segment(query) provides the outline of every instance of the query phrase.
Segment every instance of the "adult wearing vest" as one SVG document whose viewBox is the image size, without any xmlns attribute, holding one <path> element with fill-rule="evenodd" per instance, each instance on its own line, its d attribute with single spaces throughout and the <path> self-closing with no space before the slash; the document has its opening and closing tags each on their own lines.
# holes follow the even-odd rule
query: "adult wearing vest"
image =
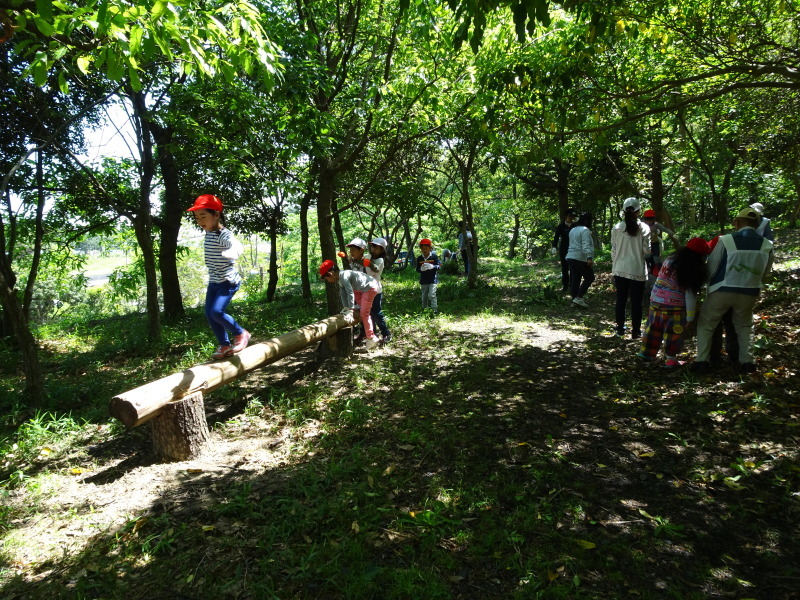
<svg viewBox="0 0 800 600">
<path fill-rule="evenodd" d="M 747 206 L 733 219 L 734 233 L 720 236 L 719 241 L 709 257 L 707 265 L 709 277 L 707 299 L 701 310 L 697 326 L 697 356 L 690 370 L 701 373 L 708 371 L 713 331 L 727 310 L 732 309 L 733 322 L 739 347 L 738 365 L 742 372 L 749 373 L 756 370 L 751 350 L 753 310 L 762 286 L 771 268 L 773 258 L 772 243 L 756 231 L 759 215 L 753 208 Z"/>
</svg>

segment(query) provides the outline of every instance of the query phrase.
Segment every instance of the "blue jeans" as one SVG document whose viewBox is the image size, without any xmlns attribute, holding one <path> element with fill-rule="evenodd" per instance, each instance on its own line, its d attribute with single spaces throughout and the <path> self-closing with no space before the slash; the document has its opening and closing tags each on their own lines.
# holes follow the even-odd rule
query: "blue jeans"
<svg viewBox="0 0 800 600">
<path fill-rule="evenodd" d="M 230 345 L 229 332 L 239 336 L 244 330 L 232 317 L 224 312 L 241 285 L 226 281 L 221 283 L 209 282 L 206 295 L 205 306 L 205 315 L 210 326 L 220 345 Z"/>
</svg>

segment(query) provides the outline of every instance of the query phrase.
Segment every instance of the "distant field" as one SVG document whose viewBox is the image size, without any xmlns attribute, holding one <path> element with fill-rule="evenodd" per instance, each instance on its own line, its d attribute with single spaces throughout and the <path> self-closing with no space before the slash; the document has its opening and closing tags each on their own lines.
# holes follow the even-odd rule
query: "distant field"
<svg viewBox="0 0 800 600">
<path fill-rule="evenodd" d="M 128 264 L 129 258 L 122 255 L 117 256 L 99 257 L 90 257 L 85 270 L 85 274 L 90 277 L 101 275 L 107 275 L 114 271 L 118 267 Z"/>
</svg>

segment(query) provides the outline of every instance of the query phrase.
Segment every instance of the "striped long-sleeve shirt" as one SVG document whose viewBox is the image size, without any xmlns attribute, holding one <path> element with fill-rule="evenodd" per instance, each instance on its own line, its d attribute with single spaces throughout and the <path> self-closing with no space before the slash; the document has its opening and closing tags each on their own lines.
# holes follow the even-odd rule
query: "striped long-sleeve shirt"
<svg viewBox="0 0 800 600">
<path fill-rule="evenodd" d="M 220 230 L 206 232 L 204 243 L 204 255 L 205 263 L 209 273 L 209 282 L 220 283 L 227 281 L 233 284 L 241 283 L 241 278 L 235 266 L 235 258 L 227 258 L 222 256 L 222 251 L 234 249 L 241 246 L 230 231 L 226 227 Z"/>
</svg>

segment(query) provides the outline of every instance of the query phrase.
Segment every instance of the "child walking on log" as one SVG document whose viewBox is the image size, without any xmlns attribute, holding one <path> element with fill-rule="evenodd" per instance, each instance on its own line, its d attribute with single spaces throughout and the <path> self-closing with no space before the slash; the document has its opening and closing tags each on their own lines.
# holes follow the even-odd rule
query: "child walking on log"
<svg viewBox="0 0 800 600">
<path fill-rule="evenodd" d="M 378 284 L 375 279 L 364 273 L 352 270 L 340 271 L 338 266 L 331 260 L 325 260 L 320 266 L 319 271 L 321 279 L 331 284 L 338 283 L 344 313 L 353 310 L 359 310 L 362 324 L 364 328 L 366 339 L 365 345 L 367 350 L 372 349 L 380 342 L 374 333 L 372 320 L 370 313 L 374 299 L 378 292 Z"/>
<path fill-rule="evenodd" d="M 695 320 L 697 297 L 705 280 L 705 260 L 710 251 L 708 243 L 701 238 L 692 238 L 685 246 L 666 258 L 662 264 L 650 296 L 650 308 L 641 350 L 636 356 L 649 361 L 655 360 L 663 339 L 666 358 L 665 366 L 669 369 L 675 369 L 683 364 L 676 357 L 682 349 L 687 325 Z"/>
<path fill-rule="evenodd" d="M 241 278 L 236 268 L 235 261 L 243 252 L 243 248 L 230 231 L 224 227 L 223 205 L 220 199 L 210 193 L 199 196 L 187 211 L 193 212 L 197 225 L 206 232 L 204 243 L 204 257 L 209 276 L 209 280 L 205 302 L 205 312 L 207 320 L 219 344 L 211 356 L 214 360 L 231 356 L 247 347 L 251 334 L 238 324 L 236 320 L 225 312 L 233 297 L 240 287 Z M 233 345 L 228 334 L 233 334 Z"/>
</svg>

